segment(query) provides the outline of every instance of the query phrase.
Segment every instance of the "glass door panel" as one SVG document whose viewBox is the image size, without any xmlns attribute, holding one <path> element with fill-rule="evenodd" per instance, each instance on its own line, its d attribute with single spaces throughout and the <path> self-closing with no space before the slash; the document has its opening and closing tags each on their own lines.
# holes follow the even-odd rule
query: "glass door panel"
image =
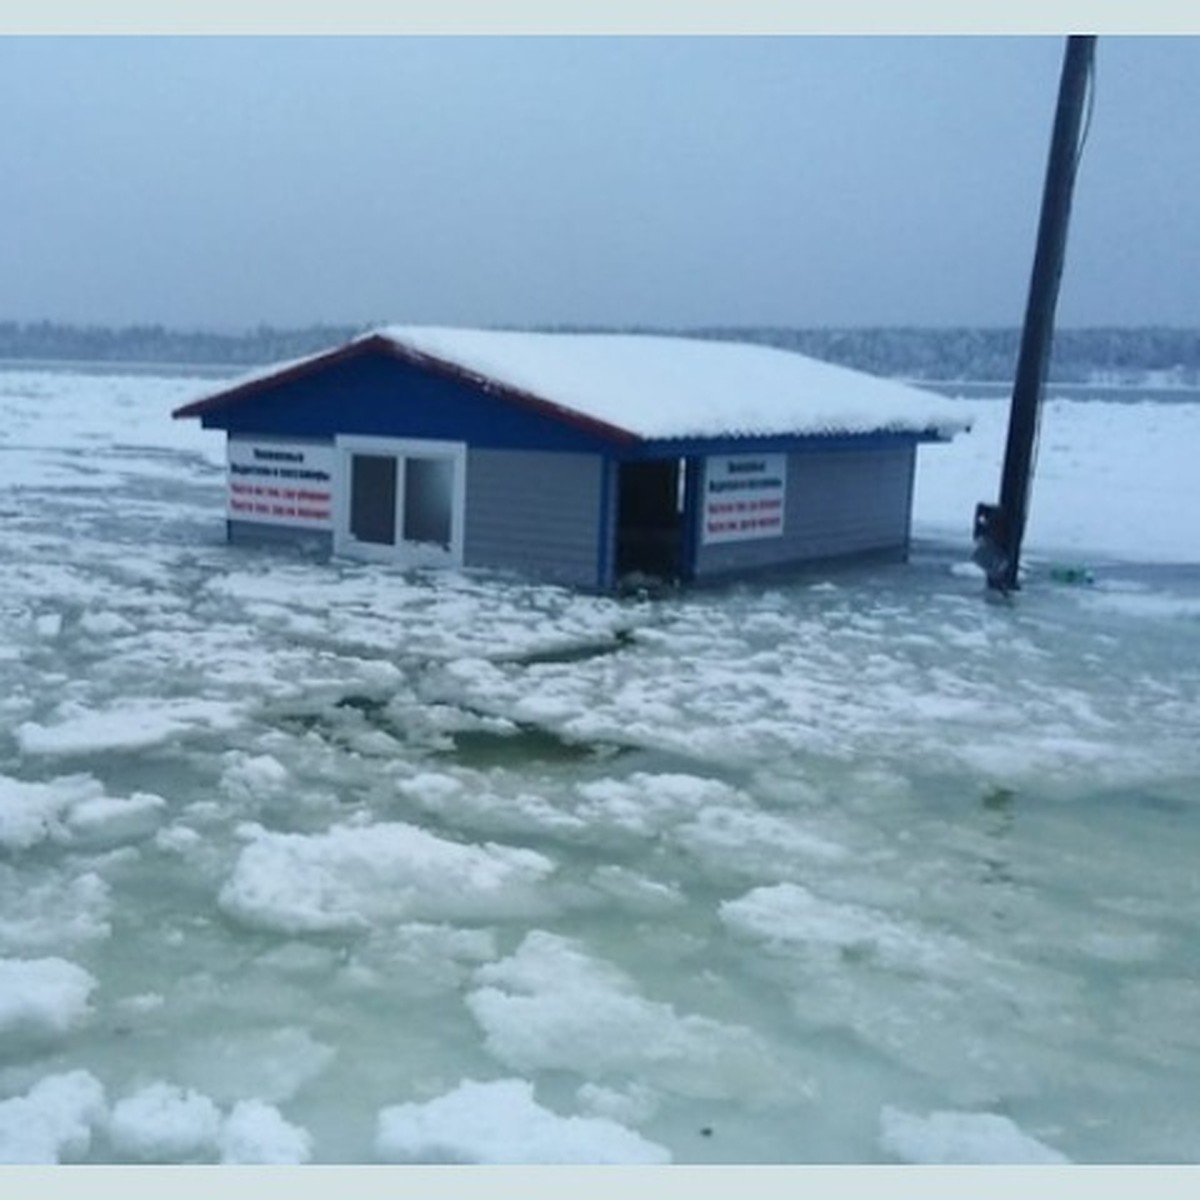
<svg viewBox="0 0 1200 1200">
<path fill-rule="evenodd" d="M 350 515 L 349 526 L 351 537 L 356 541 L 379 545 L 396 545 L 397 458 L 387 455 L 352 454 L 351 459 Z"/>
<path fill-rule="evenodd" d="M 402 538 L 406 542 L 435 546 L 447 552 L 451 549 L 453 522 L 455 461 L 446 457 L 422 457 L 408 456 L 405 461 L 404 482 L 403 525 Z"/>
</svg>

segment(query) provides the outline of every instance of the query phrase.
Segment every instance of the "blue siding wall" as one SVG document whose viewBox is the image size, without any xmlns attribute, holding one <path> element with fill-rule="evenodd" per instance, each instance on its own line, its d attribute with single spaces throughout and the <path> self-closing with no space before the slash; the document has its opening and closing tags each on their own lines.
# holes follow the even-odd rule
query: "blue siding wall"
<svg viewBox="0 0 1200 1200">
<path fill-rule="evenodd" d="M 529 451 L 508 451 L 470 448 L 467 457 L 464 565 L 511 569 L 529 577 L 589 589 L 606 587 L 601 559 L 603 480 L 606 463 L 600 456 Z"/>
<path fill-rule="evenodd" d="M 694 578 L 719 577 L 805 562 L 871 553 L 892 554 L 897 558 L 906 557 L 910 533 L 912 486 L 915 464 L 915 444 L 888 449 L 794 454 L 788 456 L 785 503 L 784 536 L 706 546 L 697 535 Z"/>
<path fill-rule="evenodd" d="M 480 389 L 384 355 L 370 355 L 335 363 L 320 371 L 287 380 L 204 416 L 204 426 L 255 435 L 331 439 L 337 434 L 461 441 L 472 445 L 496 448 L 530 448 L 570 451 L 594 451 L 612 445 L 589 431 L 526 408 L 517 403 L 488 395 Z"/>
</svg>

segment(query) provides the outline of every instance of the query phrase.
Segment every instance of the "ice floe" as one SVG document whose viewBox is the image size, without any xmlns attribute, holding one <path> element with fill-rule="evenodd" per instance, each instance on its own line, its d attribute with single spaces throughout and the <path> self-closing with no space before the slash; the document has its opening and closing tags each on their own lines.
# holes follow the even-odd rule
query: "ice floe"
<svg viewBox="0 0 1200 1200">
<path fill-rule="evenodd" d="M 991 1113 L 945 1111 L 933 1112 L 924 1117 L 886 1106 L 882 1111 L 880 1142 L 883 1149 L 903 1162 L 918 1164 L 1054 1164 L 1068 1161 L 1061 1153 L 1024 1132 L 1009 1118 Z"/>
<path fill-rule="evenodd" d="M 660 1082 L 683 1094 L 705 1097 L 730 1096 L 745 1090 L 776 1090 L 783 1082 L 766 1046 L 748 1029 L 699 1015 L 676 1012 L 675 1006 L 641 996 L 635 982 L 612 964 L 590 955 L 571 940 L 537 929 L 527 934 L 513 956 L 479 967 L 467 1004 L 485 1033 L 487 1047 L 503 1065 L 522 1071 L 569 1070 L 599 1080 L 627 1077 Z"/>
<path fill-rule="evenodd" d="M 32 959 L 0 958 L 0 1045 L 10 1044 L 19 1037 L 53 1037 L 65 1034 L 85 1022 L 91 1010 L 89 1000 L 97 982 L 90 973 L 77 965 L 57 957 Z"/>
<path fill-rule="evenodd" d="M 142 750 L 194 733 L 229 729 L 238 722 L 238 705 L 222 701 L 153 699 L 129 697 L 106 709 L 92 709 L 74 702 L 65 702 L 59 706 L 48 723 L 24 722 L 17 729 L 18 744 L 23 753 L 32 756 L 71 756 L 118 750 Z"/>
<path fill-rule="evenodd" d="M 51 1164 L 82 1159 L 91 1147 L 94 1127 L 101 1122 L 105 1112 L 105 1092 L 102 1084 L 89 1072 L 82 1070 L 44 1076 L 24 1095 L 0 1101 L 0 1164 Z"/>
<path fill-rule="evenodd" d="M 104 1122 L 104 1132 L 115 1154 L 123 1160 L 146 1163 L 211 1162 L 246 1164 L 300 1164 L 311 1159 L 313 1140 L 308 1131 L 286 1120 L 276 1107 L 258 1099 L 236 1101 L 227 1114 L 203 1092 L 160 1081 L 143 1086 L 115 1103 Z"/>
<path fill-rule="evenodd" d="M 219 898 L 224 910 L 248 923 L 288 932 L 365 929 L 377 921 L 445 919 L 482 920 L 529 915 L 545 908 L 540 886 L 555 870 L 554 862 L 536 851 L 492 844 L 466 845 L 442 839 L 416 826 L 393 822 L 360 826 L 334 825 L 325 833 L 311 836 L 254 830 Z"/>
<path fill-rule="evenodd" d="M 194 1090 L 163 1082 L 150 1083 L 114 1103 L 107 1120 L 106 1133 L 117 1155 L 124 1159 L 145 1162 L 182 1162 L 203 1161 L 211 1156 L 221 1130 L 222 1120 L 220 1111 L 210 1098 Z"/>
<path fill-rule="evenodd" d="M 167 803 L 161 796 L 137 792 L 127 797 L 110 796 L 92 775 L 58 776 L 48 781 L 27 782 L 0 776 L 0 849 L 22 851 L 46 841 L 65 846 L 99 848 L 139 839 L 155 832 Z"/>
<path fill-rule="evenodd" d="M 238 1164 L 301 1164 L 309 1161 L 312 1155 L 313 1140 L 308 1131 L 287 1121 L 275 1107 L 258 1100 L 237 1102 L 224 1121 L 217 1136 L 217 1146 L 221 1163 Z"/>
<path fill-rule="evenodd" d="M 0 954 L 31 955 L 72 948 L 111 936 L 112 889 L 97 873 L 87 871 L 73 874 L 70 869 L 46 870 L 40 879 L 30 883 L 13 865 L 0 863 Z"/>
<path fill-rule="evenodd" d="M 672 1158 L 665 1149 L 606 1117 L 560 1116 L 536 1102 L 532 1085 L 521 1079 L 505 1079 L 484 1083 L 466 1080 L 451 1091 L 428 1102 L 392 1105 L 379 1112 L 376 1146 L 379 1157 L 388 1162 L 483 1164 L 663 1164 Z"/>
</svg>

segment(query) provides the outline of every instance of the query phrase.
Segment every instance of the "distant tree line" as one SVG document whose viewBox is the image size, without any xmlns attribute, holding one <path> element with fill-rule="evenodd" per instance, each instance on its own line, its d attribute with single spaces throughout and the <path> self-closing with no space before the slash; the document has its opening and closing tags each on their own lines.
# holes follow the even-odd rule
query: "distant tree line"
<svg viewBox="0 0 1200 1200">
<path fill-rule="evenodd" d="M 704 329 L 704 336 L 740 337 L 773 345 L 885 376 L 932 381 L 1012 381 L 1021 344 L 1019 329 L 886 327 L 839 329 Z M 1055 332 L 1049 378 L 1059 383 L 1135 380 L 1150 371 L 1163 373 L 1174 382 L 1196 386 L 1200 381 L 1200 329 L 1144 328 L 1116 328 L 1060 329 Z"/>
<path fill-rule="evenodd" d="M 0 358 L 56 361 L 243 365 L 254 366 L 300 357 L 343 343 L 362 331 L 350 326 L 316 325 L 298 329 L 278 329 L 264 325 L 251 330 L 229 333 L 172 330 L 159 325 L 117 327 L 81 326 L 43 321 L 28 323 L 0 321 Z"/>
<path fill-rule="evenodd" d="M 552 326 L 563 331 L 668 333 L 748 341 L 777 346 L 881 375 L 927 381 L 1011 381 L 1021 338 L 1018 329 L 898 327 L 859 328 L 719 327 L 676 328 Z M 0 359 L 256 366 L 304 356 L 334 347 L 365 331 L 361 326 L 313 325 L 293 330 L 265 326 L 233 333 L 171 330 L 157 324 L 116 328 L 71 325 L 45 321 L 26 323 L 0 320 Z M 1060 383 L 1134 380 L 1155 371 L 1175 383 L 1200 386 L 1200 330 L 1157 327 L 1125 328 L 1059 329 L 1056 334 L 1049 378 Z"/>
</svg>

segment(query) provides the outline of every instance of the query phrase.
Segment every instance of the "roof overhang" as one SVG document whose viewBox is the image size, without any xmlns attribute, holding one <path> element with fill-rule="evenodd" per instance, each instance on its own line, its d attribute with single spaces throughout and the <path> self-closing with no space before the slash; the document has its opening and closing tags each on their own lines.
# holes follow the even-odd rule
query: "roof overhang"
<svg viewBox="0 0 1200 1200">
<path fill-rule="evenodd" d="M 928 426 L 894 421 L 889 412 L 878 425 L 859 428 L 813 430 L 780 428 L 772 432 L 681 432 L 676 436 L 657 436 L 647 430 L 637 433 L 608 419 L 547 398 L 522 382 L 502 380 L 448 356 L 442 345 L 418 347 L 387 331 L 373 331 L 330 350 L 245 375 L 224 388 L 174 410 L 174 418 L 200 418 L 206 427 L 227 428 L 237 420 L 224 420 L 224 415 L 245 404 L 352 361 L 367 358 L 392 360 L 451 381 L 557 423 L 574 428 L 600 444 L 598 449 L 619 458 L 647 458 L 694 454 L 756 452 L 772 447 L 804 449 L 946 441 L 971 425 L 967 419 L 937 416 Z"/>
<path fill-rule="evenodd" d="M 380 334 L 370 334 L 339 347 L 244 378 L 231 386 L 187 404 L 173 411 L 172 418 L 201 418 L 206 425 L 220 426 L 220 414 L 254 398 L 335 367 L 340 364 L 366 357 L 388 357 L 465 385 L 559 422 L 568 424 L 590 435 L 618 445 L 633 445 L 643 440 L 631 431 L 587 415 L 523 389 L 516 388 L 470 370 L 456 363 L 403 346 Z"/>
<path fill-rule="evenodd" d="M 923 443 L 949 442 L 953 435 L 930 429 L 921 432 L 878 430 L 853 433 L 752 435 L 737 437 L 702 437 L 641 440 L 612 454 L 618 460 L 643 460 L 708 456 L 777 453 L 835 453 L 910 447 Z"/>
</svg>

